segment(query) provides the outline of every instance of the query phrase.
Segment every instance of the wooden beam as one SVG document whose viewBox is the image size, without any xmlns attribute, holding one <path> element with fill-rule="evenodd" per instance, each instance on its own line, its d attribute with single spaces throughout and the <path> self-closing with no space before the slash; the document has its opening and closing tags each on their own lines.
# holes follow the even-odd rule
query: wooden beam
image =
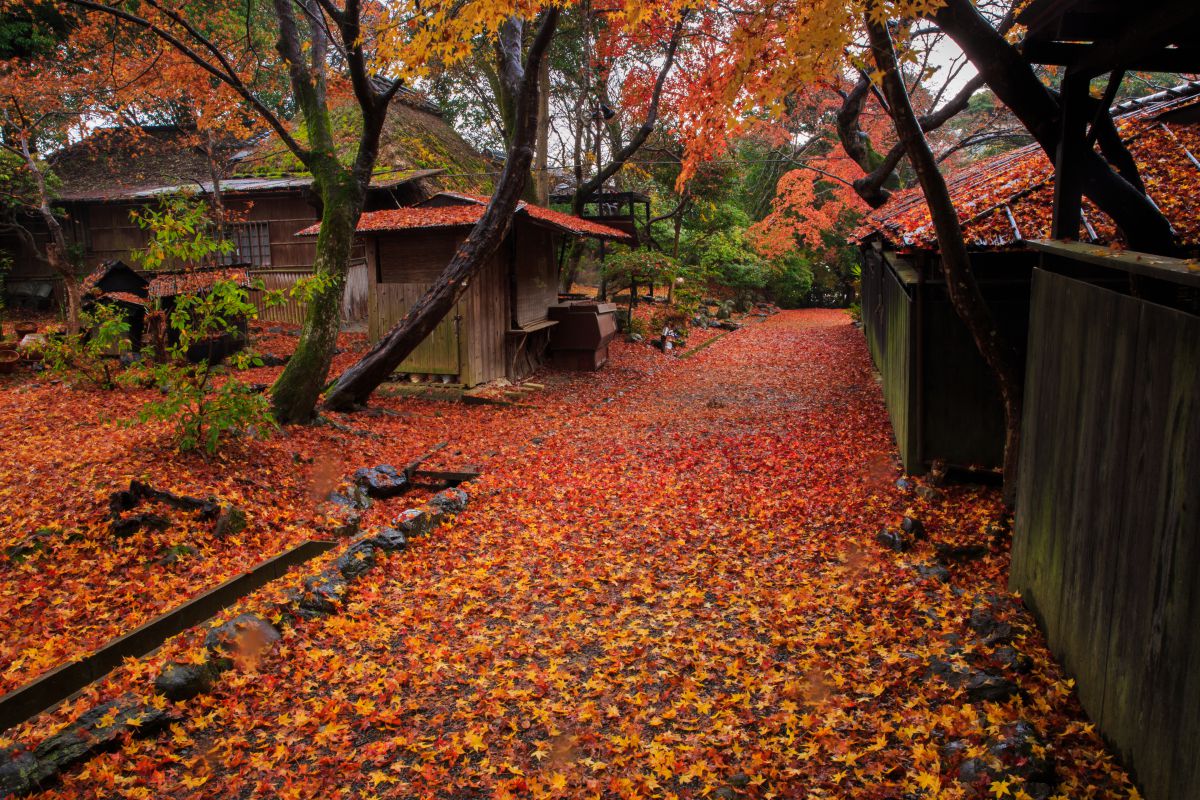
<svg viewBox="0 0 1200 800">
<path fill-rule="evenodd" d="M 280 577 L 291 567 L 305 562 L 334 547 L 336 542 L 322 540 L 305 542 L 261 563 L 249 571 L 236 576 L 174 609 L 109 642 L 90 655 L 59 667 L 0 698 L 0 731 L 12 727 L 54 706 L 120 665 L 125 659 L 142 657 L 156 649 L 169 638 L 211 617 L 261 586 Z"/>
<path fill-rule="evenodd" d="M 1073 67 L 1086 72 L 1093 77 L 1117 68 L 1129 70 L 1173 72 L 1192 72 L 1200 70 L 1200 47 L 1188 46 L 1154 49 L 1124 60 L 1112 51 L 1112 43 L 1042 41 L 1031 40 L 1024 43 L 1020 49 L 1030 63 Z"/>
<path fill-rule="evenodd" d="M 1060 135 L 1055 162 L 1055 183 L 1052 236 L 1057 239 L 1078 239 L 1082 219 L 1083 175 L 1083 165 L 1086 157 L 1089 90 L 1090 82 L 1086 75 L 1069 69 L 1062 81 L 1062 116 L 1060 122 Z"/>
<path fill-rule="evenodd" d="M 1086 263 L 1123 272 L 1175 283 L 1200 289 L 1200 261 L 1179 259 L 1127 250 L 1120 250 L 1088 243 L 1045 240 L 1031 240 L 1026 243 L 1038 251 L 1061 259 Z"/>
</svg>

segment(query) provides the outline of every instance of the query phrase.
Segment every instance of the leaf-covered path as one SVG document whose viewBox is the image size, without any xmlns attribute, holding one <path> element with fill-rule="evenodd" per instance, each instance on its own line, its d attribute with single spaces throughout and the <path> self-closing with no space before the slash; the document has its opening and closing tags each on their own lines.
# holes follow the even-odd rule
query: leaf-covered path
<svg viewBox="0 0 1200 800">
<path fill-rule="evenodd" d="M 454 522 L 364 576 L 340 614 L 287 629 L 284 641 L 256 670 L 229 675 L 215 693 L 186 703 L 186 720 L 168 732 L 92 760 L 46 797 L 751 797 L 1047 797 L 1076 797 L 1128 797 L 1129 784 L 1085 721 L 1026 613 L 1002 599 L 1008 544 L 985 539 L 981 530 L 999 517 L 995 490 L 950 487 L 931 503 L 895 485 L 899 474 L 886 416 L 861 335 L 841 312 L 780 313 L 583 407 L 568 426 L 561 418 L 476 482 L 471 507 Z M 940 581 L 932 541 L 899 555 L 877 544 L 874 533 L 897 524 L 907 508 L 924 520 L 934 543 L 989 542 L 983 559 L 949 565 L 949 583 Z M 1016 695 L 990 703 L 968 679 L 985 673 L 1016 685 Z"/>
</svg>

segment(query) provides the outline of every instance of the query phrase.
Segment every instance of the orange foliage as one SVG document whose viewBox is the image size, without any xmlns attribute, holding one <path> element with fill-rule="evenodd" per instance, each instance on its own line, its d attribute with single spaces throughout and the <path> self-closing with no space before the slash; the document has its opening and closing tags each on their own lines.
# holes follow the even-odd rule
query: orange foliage
<svg viewBox="0 0 1200 800">
<path fill-rule="evenodd" d="M 3 425 L 14 435 L 37 404 L 32 440 L 3 439 L 6 532 L 54 521 L 88 537 L 9 572 L 32 593 L 47 593 L 38 610 L 6 600 L 6 618 L 24 618 L 26 642 L 36 642 L 37 619 L 74 621 L 79 632 L 125 608 L 129 627 L 143 608 L 210 581 L 253 560 L 252 551 L 311 533 L 315 511 L 305 486 L 363 464 L 404 460 L 445 439 L 452 457 L 484 466 L 467 512 L 360 578 L 340 613 L 287 627 L 281 644 L 260 663 L 227 674 L 213 693 L 179 705 L 185 719 L 154 738 L 130 742 L 77 768 L 41 797 L 482 797 L 589 798 L 979 797 L 989 787 L 958 782 L 960 761 L 987 751 L 1000 728 L 1023 719 L 1040 729 L 1058 768 L 1060 797 L 1123 797 L 1131 785 L 1088 724 L 1027 612 L 1005 605 L 1010 644 L 983 641 L 968 624 L 972 605 L 1004 590 L 1008 548 L 980 533 L 1000 512 L 995 489 L 948 486 L 944 500 L 921 499 L 894 485 L 899 471 L 887 416 L 863 340 L 841 311 L 786 312 L 723 338 L 686 361 L 615 341 L 610 366 L 598 373 L 543 376 L 548 389 L 507 410 L 379 398 L 382 416 L 344 418 L 380 439 L 324 428 L 289 428 L 285 435 L 215 463 L 170 455 L 155 428 L 117 429 L 103 422 L 98 396 L 8 380 L 1 392 Z M 109 487 L 143 473 L 180 490 L 209 488 L 243 502 L 253 522 L 240 543 L 205 542 L 191 579 L 142 562 L 155 544 L 145 535 L 117 545 L 90 529 Z M 97 699 L 127 692 L 148 697 L 150 680 L 165 660 L 194 661 L 201 631 L 178 636 L 152 658 L 127 664 L 66 707 L 0 737 L 35 742 Z M 932 542 L 901 556 L 878 547 L 873 532 L 896 524 L 907 508 L 923 519 L 934 543 L 989 542 L 981 560 L 949 566 L 949 585 L 915 570 L 933 558 Z M 976 702 L 929 671 L 935 658 L 957 669 L 999 669 L 1005 645 L 1029 657 L 1028 671 L 1009 674 L 1023 692 L 1005 702 Z M 56 588 L 55 576 L 74 558 L 95 560 L 92 581 Z M 222 617 L 249 610 L 271 614 L 285 587 L 271 584 Z M 369 523 L 381 524 L 408 501 L 377 503 Z M 103 395 L 104 415 L 121 416 L 124 406 Z M 1018 777 L 1006 777 L 1013 795 L 1024 789 Z"/>
</svg>

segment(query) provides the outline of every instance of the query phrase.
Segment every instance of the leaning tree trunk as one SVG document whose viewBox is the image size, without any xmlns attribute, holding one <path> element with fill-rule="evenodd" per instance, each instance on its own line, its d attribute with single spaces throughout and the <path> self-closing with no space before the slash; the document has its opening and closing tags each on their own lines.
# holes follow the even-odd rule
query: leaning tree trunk
<svg viewBox="0 0 1200 800">
<path fill-rule="evenodd" d="M 1020 437 L 1022 394 L 1022 377 L 1016 368 L 1012 354 L 997 327 L 972 271 L 960 223 L 946 184 L 912 107 L 898 66 L 890 34 L 885 23 L 877 22 L 869 12 L 866 21 L 873 58 L 882 75 L 882 85 L 898 136 L 923 190 L 937 236 L 943 273 L 952 305 L 969 330 L 976 346 L 998 381 L 1005 413 L 1004 480 L 1005 502 L 1011 507 L 1015 498 L 1017 465 Z"/>
<path fill-rule="evenodd" d="M 552 8 L 547 11 L 524 64 L 518 103 L 516 132 L 498 185 L 482 217 L 433 284 L 398 323 L 366 354 L 340 376 L 325 398 L 325 407 L 336 410 L 351 410 L 368 399 L 371 394 L 437 326 L 464 293 L 470 280 L 498 248 L 508 230 L 529 176 L 536 130 L 539 85 L 540 61 L 554 33 L 559 10 Z"/>
</svg>

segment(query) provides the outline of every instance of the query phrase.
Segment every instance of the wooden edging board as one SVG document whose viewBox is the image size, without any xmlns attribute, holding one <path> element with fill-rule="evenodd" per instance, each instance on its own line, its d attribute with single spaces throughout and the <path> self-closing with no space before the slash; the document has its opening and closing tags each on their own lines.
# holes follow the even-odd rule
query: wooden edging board
<svg viewBox="0 0 1200 800">
<path fill-rule="evenodd" d="M 333 548 L 337 542 L 311 539 L 261 563 L 249 571 L 235 576 L 178 607 L 149 621 L 119 638 L 112 640 L 95 652 L 79 660 L 61 666 L 0 698 L 0 731 L 6 730 L 59 703 L 120 665 L 124 659 L 141 657 L 161 646 L 167 639 L 211 617 L 261 586 L 280 577 L 291 567 L 305 562 Z"/>
</svg>

